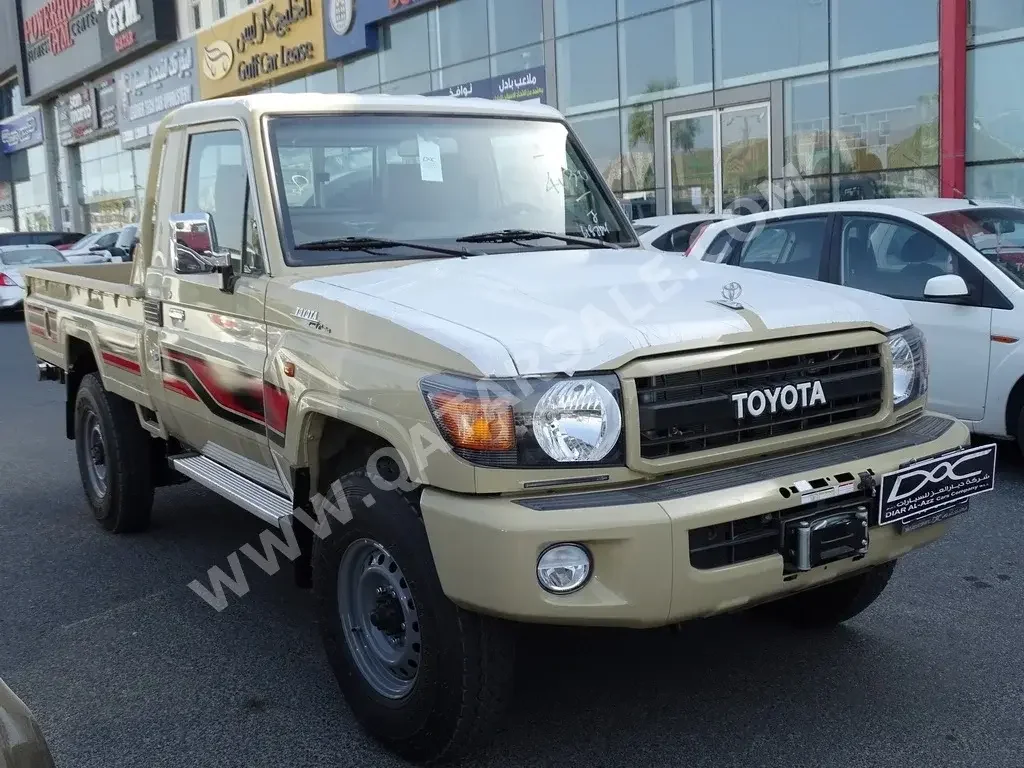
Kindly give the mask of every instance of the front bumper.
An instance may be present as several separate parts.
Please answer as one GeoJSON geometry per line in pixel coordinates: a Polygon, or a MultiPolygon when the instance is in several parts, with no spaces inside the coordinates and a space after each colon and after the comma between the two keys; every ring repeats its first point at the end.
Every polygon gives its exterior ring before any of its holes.
{"type": "Polygon", "coordinates": [[[648,627],[728,612],[786,595],[899,557],[941,537],[949,527],[944,521],[901,535],[893,525],[871,528],[868,551],[862,558],[841,560],[795,574],[786,572],[784,558],[778,552],[719,567],[695,568],[691,561],[690,530],[801,508],[799,497],[785,498],[780,490],[800,482],[850,473],[856,479],[869,470],[877,478],[908,463],[968,445],[969,429],[954,419],[928,414],[885,434],[721,470],[624,488],[526,498],[465,496],[427,488],[421,496],[421,509],[441,584],[450,599],[467,608],[515,620],[542,623],[648,627]],[[593,555],[593,573],[587,585],[573,594],[558,596],[543,591],[536,579],[537,558],[548,545],[560,542],[583,543],[593,555]]]}

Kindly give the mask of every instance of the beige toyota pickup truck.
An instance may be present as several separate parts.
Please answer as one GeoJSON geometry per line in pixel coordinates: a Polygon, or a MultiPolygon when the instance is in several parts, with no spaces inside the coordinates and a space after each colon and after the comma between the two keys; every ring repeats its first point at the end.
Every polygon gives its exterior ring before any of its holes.
{"type": "MultiPolygon", "coordinates": [[[[941,537],[972,496],[993,488],[995,447],[971,447],[963,424],[925,410],[928,372],[924,342],[899,303],[878,295],[644,250],[593,162],[559,113],[546,106],[435,97],[260,95],[190,104],[165,117],[154,137],[140,241],[132,263],[26,270],[25,320],[41,376],[66,389],[66,433],[75,443],[85,495],[99,523],[114,534],[146,529],[156,487],[191,479],[265,520],[262,554],[247,544],[190,587],[218,611],[244,595],[244,570],[278,571],[278,554],[293,561],[298,579],[314,591],[327,656],[352,710],[368,732],[409,760],[430,761],[464,755],[491,732],[509,699],[517,624],[659,627],[755,606],[805,627],[841,623],[866,608],[883,591],[899,558],[941,537]]],[[[778,232],[737,231],[759,258],[803,259],[778,232]]]]}

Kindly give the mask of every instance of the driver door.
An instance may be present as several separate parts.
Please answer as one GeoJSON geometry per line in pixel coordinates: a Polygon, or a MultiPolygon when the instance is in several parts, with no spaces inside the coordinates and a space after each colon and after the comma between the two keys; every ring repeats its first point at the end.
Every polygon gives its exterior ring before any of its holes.
{"type": "Polygon", "coordinates": [[[264,415],[263,369],[267,356],[267,335],[264,314],[268,280],[257,222],[258,214],[249,181],[251,174],[245,138],[237,123],[196,126],[189,131],[185,166],[175,213],[189,215],[210,214],[214,225],[211,240],[237,264],[234,285],[225,291],[224,274],[192,269],[185,261],[174,258],[163,276],[163,323],[159,336],[164,396],[178,437],[197,451],[276,491],[282,487],[271,457],[264,415]]]}

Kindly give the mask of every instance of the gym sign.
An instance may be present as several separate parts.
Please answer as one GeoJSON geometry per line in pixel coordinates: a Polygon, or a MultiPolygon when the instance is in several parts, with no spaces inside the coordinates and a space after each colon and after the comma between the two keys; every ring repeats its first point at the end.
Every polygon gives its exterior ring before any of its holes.
{"type": "Polygon", "coordinates": [[[320,0],[266,0],[250,12],[233,17],[199,34],[196,40],[200,98],[208,99],[251,90],[271,82],[293,79],[325,61],[324,53],[322,9],[320,0]]]}

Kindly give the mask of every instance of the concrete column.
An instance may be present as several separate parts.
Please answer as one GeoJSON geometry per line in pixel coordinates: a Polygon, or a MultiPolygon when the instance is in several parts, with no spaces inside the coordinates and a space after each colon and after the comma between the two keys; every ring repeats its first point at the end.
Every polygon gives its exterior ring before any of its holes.
{"type": "Polygon", "coordinates": [[[60,160],[58,151],[59,137],[54,104],[43,105],[41,112],[44,123],[44,132],[45,140],[44,144],[47,174],[47,187],[51,222],[54,229],[63,230],[67,225],[62,221],[61,188],[60,160]]]}

